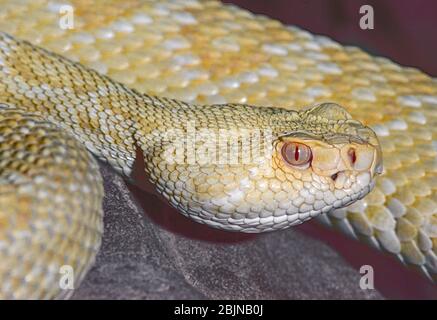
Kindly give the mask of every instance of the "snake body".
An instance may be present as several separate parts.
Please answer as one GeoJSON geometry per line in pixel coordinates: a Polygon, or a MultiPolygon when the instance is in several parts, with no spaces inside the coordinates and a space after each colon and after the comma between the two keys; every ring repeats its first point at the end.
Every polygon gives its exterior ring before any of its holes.
{"type": "Polygon", "coordinates": [[[136,161],[143,160],[146,176],[158,192],[183,214],[199,222],[227,230],[253,232],[279,230],[314,218],[351,236],[397,256],[405,263],[416,268],[434,282],[437,274],[437,161],[436,128],[437,86],[435,80],[415,69],[401,67],[385,59],[372,57],[357,48],[343,47],[333,41],[218,2],[133,1],[96,3],[73,1],[75,24],[72,30],[59,29],[60,4],[41,0],[21,3],[5,2],[0,10],[0,86],[0,298],[42,298],[65,297],[71,292],[59,286],[59,269],[71,265],[77,286],[92,264],[100,245],[102,230],[102,190],[100,174],[94,157],[108,163],[127,179],[131,179],[136,161]],[[374,179],[382,170],[382,154],[384,158],[384,176],[374,179]],[[297,161],[306,156],[306,163],[297,161]]]}

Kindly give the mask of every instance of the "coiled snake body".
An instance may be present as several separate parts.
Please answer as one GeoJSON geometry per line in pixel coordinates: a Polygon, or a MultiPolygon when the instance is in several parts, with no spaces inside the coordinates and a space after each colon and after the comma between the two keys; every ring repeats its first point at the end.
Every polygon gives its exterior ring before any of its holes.
{"type": "Polygon", "coordinates": [[[88,2],[74,1],[74,29],[59,29],[60,6],[52,2],[35,1],[21,3],[5,2],[0,8],[0,97],[0,298],[42,298],[65,297],[68,293],[59,286],[59,269],[70,265],[76,274],[76,287],[91,266],[100,244],[102,229],[102,185],[95,157],[108,163],[127,179],[132,179],[133,164],[141,153],[147,175],[158,192],[182,213],[199,222],[223,229],[247,232],[260,232],[286,228],[314,217],[378,248],[396,255],[404,262],[417,268],[434,282],[437,268],[436,128],[437,86],[434,80],[414,69],[400,67],[383,58],[374,58],[355,48],[343,47],[332,41],[217,2],[168,2],[134,1],[97,3],[90,7],[88,2]],[[384,175],[375,179],[382,170],[382,153],[384,157],[384,175]]]}

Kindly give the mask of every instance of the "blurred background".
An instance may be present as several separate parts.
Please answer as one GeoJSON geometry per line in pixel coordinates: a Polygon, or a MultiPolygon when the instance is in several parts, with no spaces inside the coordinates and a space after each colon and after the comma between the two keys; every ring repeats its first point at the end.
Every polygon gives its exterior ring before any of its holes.
{"type": "MultiPolygon", "coordinates": [[[[256,0],[224,0],[225,3],[231,3],[255,13],[262,14],[281,21],[285,24],[296,25],[313,33],[325,35],[343,44],[358,46],[373,55],[384,56],[402,65],[415,67],[432,76],[437,76],[437,1],[429,0],[418,0],[414,1],[402,0],[256,0]],[[362,5],[371,5],[374,10],[374,30],[362,30],[359,25],[359,21],[362,15],[359,10],[362,5]]],[[[297,227],[299,231],[318,239],[333,247],[353,266],[358,270],[364,264],[372,265],[375,273],[375,288],[387,298],[396,299],[437,299],[437,287],[431,284],[416,272],[405,270],[396,259],[387,256],[355,241],[351,241],[342,235],[325,229],[316,223],[310,222],[297,227]]]]}

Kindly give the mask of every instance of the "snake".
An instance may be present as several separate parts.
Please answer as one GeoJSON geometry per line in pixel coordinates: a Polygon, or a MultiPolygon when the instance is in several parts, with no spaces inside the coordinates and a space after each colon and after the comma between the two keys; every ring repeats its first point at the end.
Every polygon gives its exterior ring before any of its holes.
{"type": "Polygon", "coordinates": [[[61,285],[62,271],[67,265],[74,273],[74,287],[78,287],[95,261],[103,233],[103,188],[98,161],[105,162],[128,181],[135,182],[134,168],[141,162],[145,179],[152,189],[185,216],[212,227],[231,231],[255,233],[285,229],[312,219],[395,257],[433,282],[437,277],[437,80],[414,68],[401,66],[384,57],[375,57],[356,47],[344,46],[325,36],[314,35],[302,29],[216,1],[46,1],[2,1],[0,9],[0,299],[43,299],[68,298],[72,293],[61,285]]]}

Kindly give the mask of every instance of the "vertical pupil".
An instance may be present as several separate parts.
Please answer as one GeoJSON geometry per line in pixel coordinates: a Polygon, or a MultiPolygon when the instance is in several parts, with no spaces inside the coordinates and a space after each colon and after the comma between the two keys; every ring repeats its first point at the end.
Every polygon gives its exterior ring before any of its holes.
{"type": "Polygon", "coordinates": [[[285,142],[282,146],[281,150],[281,154],[284,161],[291,165],[300,166],[306,164],[310,162],[312,158],[311,149],[307,145],[299,143],[291,142],[285,142]]]}

